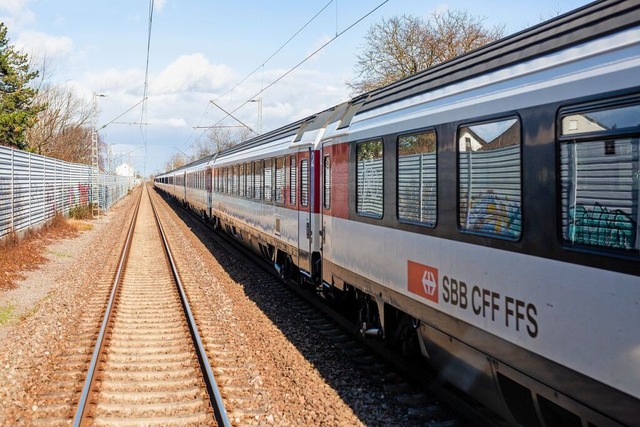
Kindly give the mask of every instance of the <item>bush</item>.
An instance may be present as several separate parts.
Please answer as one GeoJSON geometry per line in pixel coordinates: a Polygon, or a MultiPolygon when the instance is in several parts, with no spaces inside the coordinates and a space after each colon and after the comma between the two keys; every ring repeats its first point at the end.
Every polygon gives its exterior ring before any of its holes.
{"type": "Polygon", "coordinates": [[[69,218],[82,220],[91,219],[92,217],[92,208],[90,204],[85,205],[78,205],[70,208],[69,213],[69,218]]]}

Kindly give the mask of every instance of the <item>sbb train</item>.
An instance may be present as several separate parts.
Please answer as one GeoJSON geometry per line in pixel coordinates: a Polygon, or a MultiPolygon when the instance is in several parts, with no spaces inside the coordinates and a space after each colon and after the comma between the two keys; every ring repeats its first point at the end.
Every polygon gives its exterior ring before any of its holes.
{"type": "Polygon", "coordinates": [[[327,299],[350,302],[363,335],[421,353],[443,382],[448,382],[491,408],[516,425],[594,426],[640,425],[640,5],[636,0],[595,2],[470,53],[155,178],[156,187],[178,199],[272,262],[280,275],[314,285],[327,299]]]}

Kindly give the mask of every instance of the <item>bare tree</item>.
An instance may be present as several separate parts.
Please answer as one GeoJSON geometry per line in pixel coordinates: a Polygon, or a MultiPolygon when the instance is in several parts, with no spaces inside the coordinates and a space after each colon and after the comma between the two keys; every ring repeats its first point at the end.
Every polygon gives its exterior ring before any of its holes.
{"type": "Polygon", "coordinates": [[[464,11],[448,11],[444,13],[434,12],[426,22],[420,18],[406,15],[393,17],[372,25],[365,37],[365,47],[363,53],[357,56],[356,71],[358,76],[347,84],[354,96],[383,86],[405,77],[454,58],[464,53],[478,48],[503,36],[504,26],[488,29],[483,26],[484,18],[475,17],[464,11]]]}
{"type": "Polygon", "coordinates": [[[247,128],[241,127],[242,128],[214,127],[208,132],[206,141],[200,142],[194,147],[196,158],[201,158],[224,150],[232,147],[254,136],[253,132],[247,128]]]}
{"type": "Polygon", "coordinates": [[[187,163],[187,159],[183,154],[179,153],[174,153],[170,158],[165,165],[165,172],[173,170],[183,166],[187,163]]]}
{"type": "Polygon", "coordinates": [[[43,84],[38,94],[38,101],[47,107],[38,114],[38,122],[27,132],[27,142],[29,150],[36,153],[72,162],[91,163],[91,138],[90,133],[92,124],[93,110],[90,102],[77,96],[72,89],[64,85],[57,85],[43,84]]]}

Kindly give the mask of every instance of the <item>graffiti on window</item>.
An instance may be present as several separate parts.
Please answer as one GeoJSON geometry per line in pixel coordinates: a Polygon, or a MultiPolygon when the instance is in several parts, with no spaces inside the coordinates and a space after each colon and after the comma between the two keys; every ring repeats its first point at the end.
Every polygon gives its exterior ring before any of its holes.
{"type": "Polygon", "coordinates": [[[521,231],[521,210],[519,202],[512,200],[507,196],[497,194],[491,191],[486,191],[472,199],[470,208],[468,214],[466,225],[467,229],[479,232],[488,233],[514,238],[519,236],[521,231]]]}
{"type": "Polygon", "coordinates": [[[574,243],[611,248],[626,249],[634,249],[637,230],[637,224],[628,214],[619,209],[610,210],[596,202],[591,208],[580,204],[575,206],[570,209],[570,215],[567,239],[574,243]]]}

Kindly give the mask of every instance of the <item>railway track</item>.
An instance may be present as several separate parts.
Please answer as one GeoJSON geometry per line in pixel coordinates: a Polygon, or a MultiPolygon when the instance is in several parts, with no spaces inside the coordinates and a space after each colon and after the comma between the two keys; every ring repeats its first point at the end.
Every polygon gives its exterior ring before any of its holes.
{"type": "MultiPolygon", "coordinates": [[[[276,310],[280,317],[286,309],[288,322],[293,325],[298,324],[304,325],[315,338],[314,348],[332,347],[341,357],[341,362],[348,360],[340,369],[345,369],[343,376],[351,380],[363,375],[368,379],[371,390],[362,389],[364,394],[384,393],[384,405],[397,406],[404,414],[396,421],[403,425],[418,425],[434,427],[483,427],[505,425],[503,421],[485,408],[457,393],[453,393],[444,385],[437,382],[427,371],[416,368],[414,359],[407,360],[384,346],[360,337],[355,326],[338,312],[320,301],[312,292],[290,283],[286,284],[279,279],[270,264],[256,255],[249,252],[236,241],[224,233],[215,231],[211,225],[188,209],[179,209],[178,214],[195,233],[216,234],[216,242],[241,268],[252,272],[253,280],[260,283],[259,287],[273,303],[283,301],[276,310]],[[352,368],[344,367],[352,363],[352,368]]],[[[174,202],[168,202],[176,208],[174,202]]]]}
{"type": "Polygon", "coordinates": [[[74,425],[229,425],[220,397],[183,291],[150,199],[145,188],[142,192],[137,213],[134,217],[105,314],[74,419],[74,425]]]}

